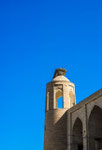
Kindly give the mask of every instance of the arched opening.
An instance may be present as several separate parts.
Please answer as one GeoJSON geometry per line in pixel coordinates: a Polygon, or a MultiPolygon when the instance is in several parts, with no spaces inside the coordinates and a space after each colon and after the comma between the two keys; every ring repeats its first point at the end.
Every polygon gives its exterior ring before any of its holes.
{"type": "Polygon", "coordinates": [[[59,97],[58,100],[58,108],[63,108],[63,97],[59,97]]]}
{"type": "Polygon", "coordinates": [[[59,108],[63,108],[63,95],[62,90],[58,89],[56,93],[56,107],[59,108]]]}
{"type": "Polygon", "coordinates": [[[77,118],[74,124],[72,134],[72,150],[83,150],[83,142],[82,129],[82,121],[78,118],[77,118]]]}
{"type": "Polygon", "coordinates": [[[88,135],[89,139],[88,137],[89,141],[89,147],[88,145],[89,149],[90,150],[102,150],[102,109],[100,107],[96,106],[94,106],[94,107],[89,118],[88,125],[88,135]]]}

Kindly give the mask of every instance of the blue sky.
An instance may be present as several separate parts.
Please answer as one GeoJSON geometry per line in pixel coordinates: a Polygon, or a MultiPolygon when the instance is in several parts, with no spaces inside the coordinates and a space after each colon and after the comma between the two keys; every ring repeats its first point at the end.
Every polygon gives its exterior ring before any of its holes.
{"type": "Polygon", "coordinates": [[[71,80],[75,84],[76,92],[76,97],[77,103],[101,88],[102,86],[102,1],[87,0],[77,1],[73,0],[71,1],[67,0],[65,1],[55,0],[47,1],[33,0],[25,1],[21,0],[11,1],[4,0],[0,2],[0,150],[43,150],[44,136],[44,124],[45,108],[46,86],[47,82],[51,81],[54,72],[56,68],[62,67],[67,69],[66,77],[71,80]]]}

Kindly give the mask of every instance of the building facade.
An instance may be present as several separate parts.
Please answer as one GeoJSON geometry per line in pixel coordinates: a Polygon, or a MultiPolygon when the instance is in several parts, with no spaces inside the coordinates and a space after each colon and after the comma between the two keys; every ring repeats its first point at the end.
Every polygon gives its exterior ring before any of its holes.
{"type": "Polygon", "coordinates": [[[61,68],[56,70],[52,81],[47,84],[46,91],[46,105],[45,120],[45,124],[44,145],[44,150],[102,150],[102,89],[101,89],[82,101],[78,104],[76,104],[75,95],[75,87],[73,83],[68,80],[65,76],[66,70],[61,68]],[[62,104],[63,102],[62,109],[58,107],[59,100],[62,96],[62,104]]]}

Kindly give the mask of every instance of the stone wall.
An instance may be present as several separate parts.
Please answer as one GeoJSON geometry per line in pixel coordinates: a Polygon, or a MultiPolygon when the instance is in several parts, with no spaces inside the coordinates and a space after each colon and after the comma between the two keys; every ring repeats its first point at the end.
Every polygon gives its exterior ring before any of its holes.
{"type": "MultiPolygon", "coordinates": [[[[84,150],[96,150],[102,149],[102,127],[101,129],[102,121],[102,89],[100,89],[100,90],[90,96],[73,107],[67,111],[67,122],[68,126],[67,127],[67,150],[78,150],[78,146],[81,147],[82,145],[83,149],[84,150]],[[76,123],[78,119],[81,121],[82,125],[82,137],[80,133],[81,132],[77,132],[77,134],[75,138],[75,136],[73,132],[75,123],[76,123]],[[82,139],[82,143],[81,140],[78,140],[78,138],[80,138],[82,139]],[[77,138],[76,142],[74,139],[76,138],[77,138]],[[98,149],[97,148],[98,146],[98,149]]],[[[76,130],[80,130],[80,127],[78,126],[76,126],[76,130]]]]}

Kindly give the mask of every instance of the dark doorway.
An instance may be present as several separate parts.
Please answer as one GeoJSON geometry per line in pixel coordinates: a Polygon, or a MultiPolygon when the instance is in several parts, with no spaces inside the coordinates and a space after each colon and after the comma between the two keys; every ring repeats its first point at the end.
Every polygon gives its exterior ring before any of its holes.
{"type": "Polygon", "coordinates": [[[78,150],[83,150],[83,145],[79,144],[78,146],[78,150]]]}

